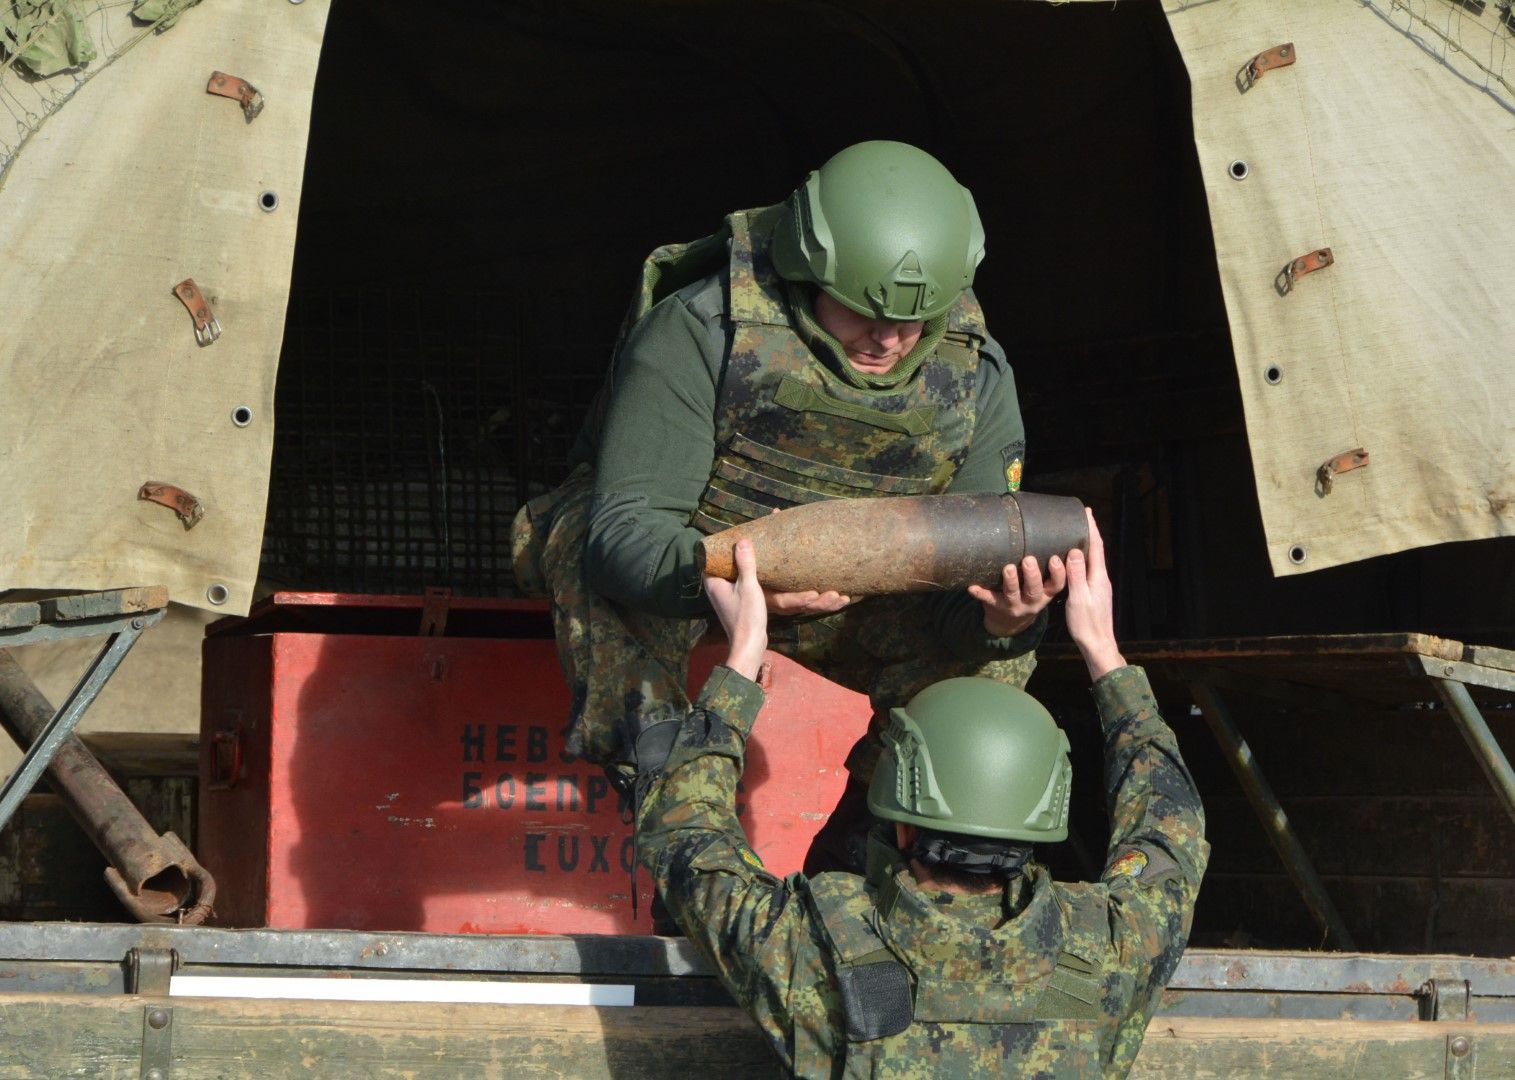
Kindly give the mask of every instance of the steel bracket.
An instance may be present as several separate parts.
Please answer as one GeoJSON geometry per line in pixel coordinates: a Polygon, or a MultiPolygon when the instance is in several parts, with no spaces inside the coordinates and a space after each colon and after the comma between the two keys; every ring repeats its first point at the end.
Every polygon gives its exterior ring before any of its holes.
{"type": "Polygon", "coordinates": [[[171,977],[181,962],[176,951],[171,949],[142,949],[132,948],[124,959],[126,993],[159,997],[169,996],[171,977]]]}
{"type": "Polygon", "coordinates": [[[173,1009],[165,1004],[153,1004],[144,1007],[142,1045],[139,1076],[141,1080],[170,1080],[172,1068],[172,1027],[173,1009]]]}
{"type": "Polygon", "coordinates": [[[1446,1080],[1473,1080],[1476,1074],[1476,1040],[1471,1034],[1455,1034],[1448,1036],[1446,1041],[1445,1074],[1446,1080]]]}

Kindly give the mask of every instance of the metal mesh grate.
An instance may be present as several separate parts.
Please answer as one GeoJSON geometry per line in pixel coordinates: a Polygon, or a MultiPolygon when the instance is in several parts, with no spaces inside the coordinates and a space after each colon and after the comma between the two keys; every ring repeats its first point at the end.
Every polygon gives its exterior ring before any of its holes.
{"type": "Polygon", "coordinates": [[[598,344],[528,343],[509,295],[369,291],[298,294],[292,297],[276,398],[277,425],[261,573],[284,588],[410,594],[440,584],[470,595],[500,595],[512,589],[508,539],[511,520],[519,503],[562,479],[578,425],[603,374],[605,349],[598,344]]]}

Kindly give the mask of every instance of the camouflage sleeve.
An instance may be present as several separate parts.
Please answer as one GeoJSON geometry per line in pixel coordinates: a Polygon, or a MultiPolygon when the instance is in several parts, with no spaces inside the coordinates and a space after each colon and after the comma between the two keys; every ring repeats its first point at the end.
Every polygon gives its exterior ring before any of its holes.
{"type": "Polygon", "coordinates": [[[701,534],[687,524],[709,477],[715,452],[713,419],[721,367],[724,361],[726,324],[701,307],[701,298],[691,287],[663,300],[635,327],[617,356],[597,456],[585,563],[588,585],[600,594],[639,610],[669,616],[698,616],[709,612],[695,561],[695,546],[701,534]]]}
{"type": "Polygon", "coordinates": [[[743,768],[746,739],[764,698],[760,687],[728,668],[716,667],[682,725],[670,757],[639,808],[637,827],[639,858],[653,875],[666,907],[713,968],[736,1002],[748,1012],[784,1063],[790,1064],[795,1040],[787,999],[802,949],[812,933],[804,903],[784,881],[767,872],[748,844],[735,812],[736,785],[743,768]]]}
{"type": "Polygon", "coordinates": [[[1196,897],[1208,858],[1203,806],[1172,731],[1161,718],[1144,670],[1128,665],[1102,677],[1093,687],[1105,739],[1105,782],[1111,817],[1111,840],[1102,882],[1108,887],[1115,944],[1122,968],[1134,979],[1132,999],[1117,1036],[1114,1065],[1121,1076],[1135,1058],[1157,999],[1178,964],[1189,934],[1196,897]]]}

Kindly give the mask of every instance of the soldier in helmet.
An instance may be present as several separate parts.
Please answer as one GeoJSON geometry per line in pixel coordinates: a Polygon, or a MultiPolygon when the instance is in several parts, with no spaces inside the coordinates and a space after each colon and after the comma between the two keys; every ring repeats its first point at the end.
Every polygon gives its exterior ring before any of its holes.
{"type": "MultiPolygon", "coordinates": [[[[731,214],[713,237],[658,249],[649,257],[608,378],[574,453],[581,462],[562,488],[529,503],[517,517],[513,537],[517,583],[552,596],[560,659],[573,695],[568,748],[629,781],[636,735],[652,723],[686,713],[687,657],[711,612],[695,566],[695,545],[702,535],[787,507],[824,498],[1015,491],[1021,483],[1024,436],[1012,374],[969,287],[984,252],[984,235],[972,197],[933,156],[903,143],[867,141],[842,151],[815,172],[781,205],[731,214]]],[[[835,591],[769,594],[772,648],[871,698],[879,720],[923,686],[952,674],[980,674],[1023,685],[1045,623],[1043,610],[1065,581],[1060,559],[1043,568],[1031,559],[1004,568],[1000,590],[975,587],[961,594],[870,598],[855,605],[835,591]]],[[[851,801],[858,809],[880,744],[875,736],[853,751],[851,801]]]]}
{"type": "Polygon", "coordinates": [[[1151,1013],[1183,950],[1208,852],[1201,803],[1171,731],[1158,714],[1143,670],[1126,665],[1116,643],[1103,547],[1090,515],[1090,554],[1068,553],[1067,624],[1089,670],[1103,730],[1111,836],[1103,878],[1093,884],[1054,882],[1035,859],[1034,844],[1066,836],[1071,777],[1066,737],[1039,703],[1019,689],[983,678],[954,678],[929,686],[892,713],[867,800],[875,819],[866,877],[840,871],[780,879],[767,872],[747,843],[733,806],[747,738],[764,696],[755,681],[764,652],[766,616],[749,541],[738,545],[739,581],[706,583],[732,644],[726,666],[716,668],[687,718],[645,731],[639,818],[640,859],[654,874],[664,902],[791,1073],[808,1077],[1125,1076],[1137,1054],[1151,1013]]]}

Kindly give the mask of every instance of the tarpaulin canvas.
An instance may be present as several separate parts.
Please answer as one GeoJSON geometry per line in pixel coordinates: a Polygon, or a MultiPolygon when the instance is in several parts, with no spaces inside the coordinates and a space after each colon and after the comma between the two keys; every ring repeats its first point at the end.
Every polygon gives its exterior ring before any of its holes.
{"type": "Polygon", "coordinates": [[[186,10],[174,5],[157,28],[132,17],[129,5],[76,2],[62,7],[82,19],[97,56],[85,65],[39,80],[8,59],[0,73],[0,504],[0,587],[86,589],[165,583],[177,602],[230,613],[247,611],[259,562],[273,435],[274,386],[286,310],[313,87],[329,0],[212,0],[186,10]],[[194,279],[224,332],[212,344],[199,345],[191,313],[173,291],[183,279],[194,279]],[[138,498],[145,482],[174,486],[196,499],[204,515],[189,529],[174,508],[138,498]],[[265,107],[250,121],[239,101],[206,92],[216,71],[243,79],[260,92],[265,107]]]}
{"type": "Polygon", "coordinates": [[[1435,0],[1163,0],[1192,84],[1194,125],[1242,392],[1258,497],[1273,572],[1300,573],[1413,547],[1515,534],[1515,200],[1515,24],[1499,4],[1467,6],[1435,0]],[[1331,264],[1290,275],[1285,269],[1322,248],[1331,252],[1331,264]],[[1247,71],[1252,59],[1287,44],[1290,63],[1247,71]],[[1367,464],[1326,476],[1321,466],[1360,449],[1367,464]]]}

